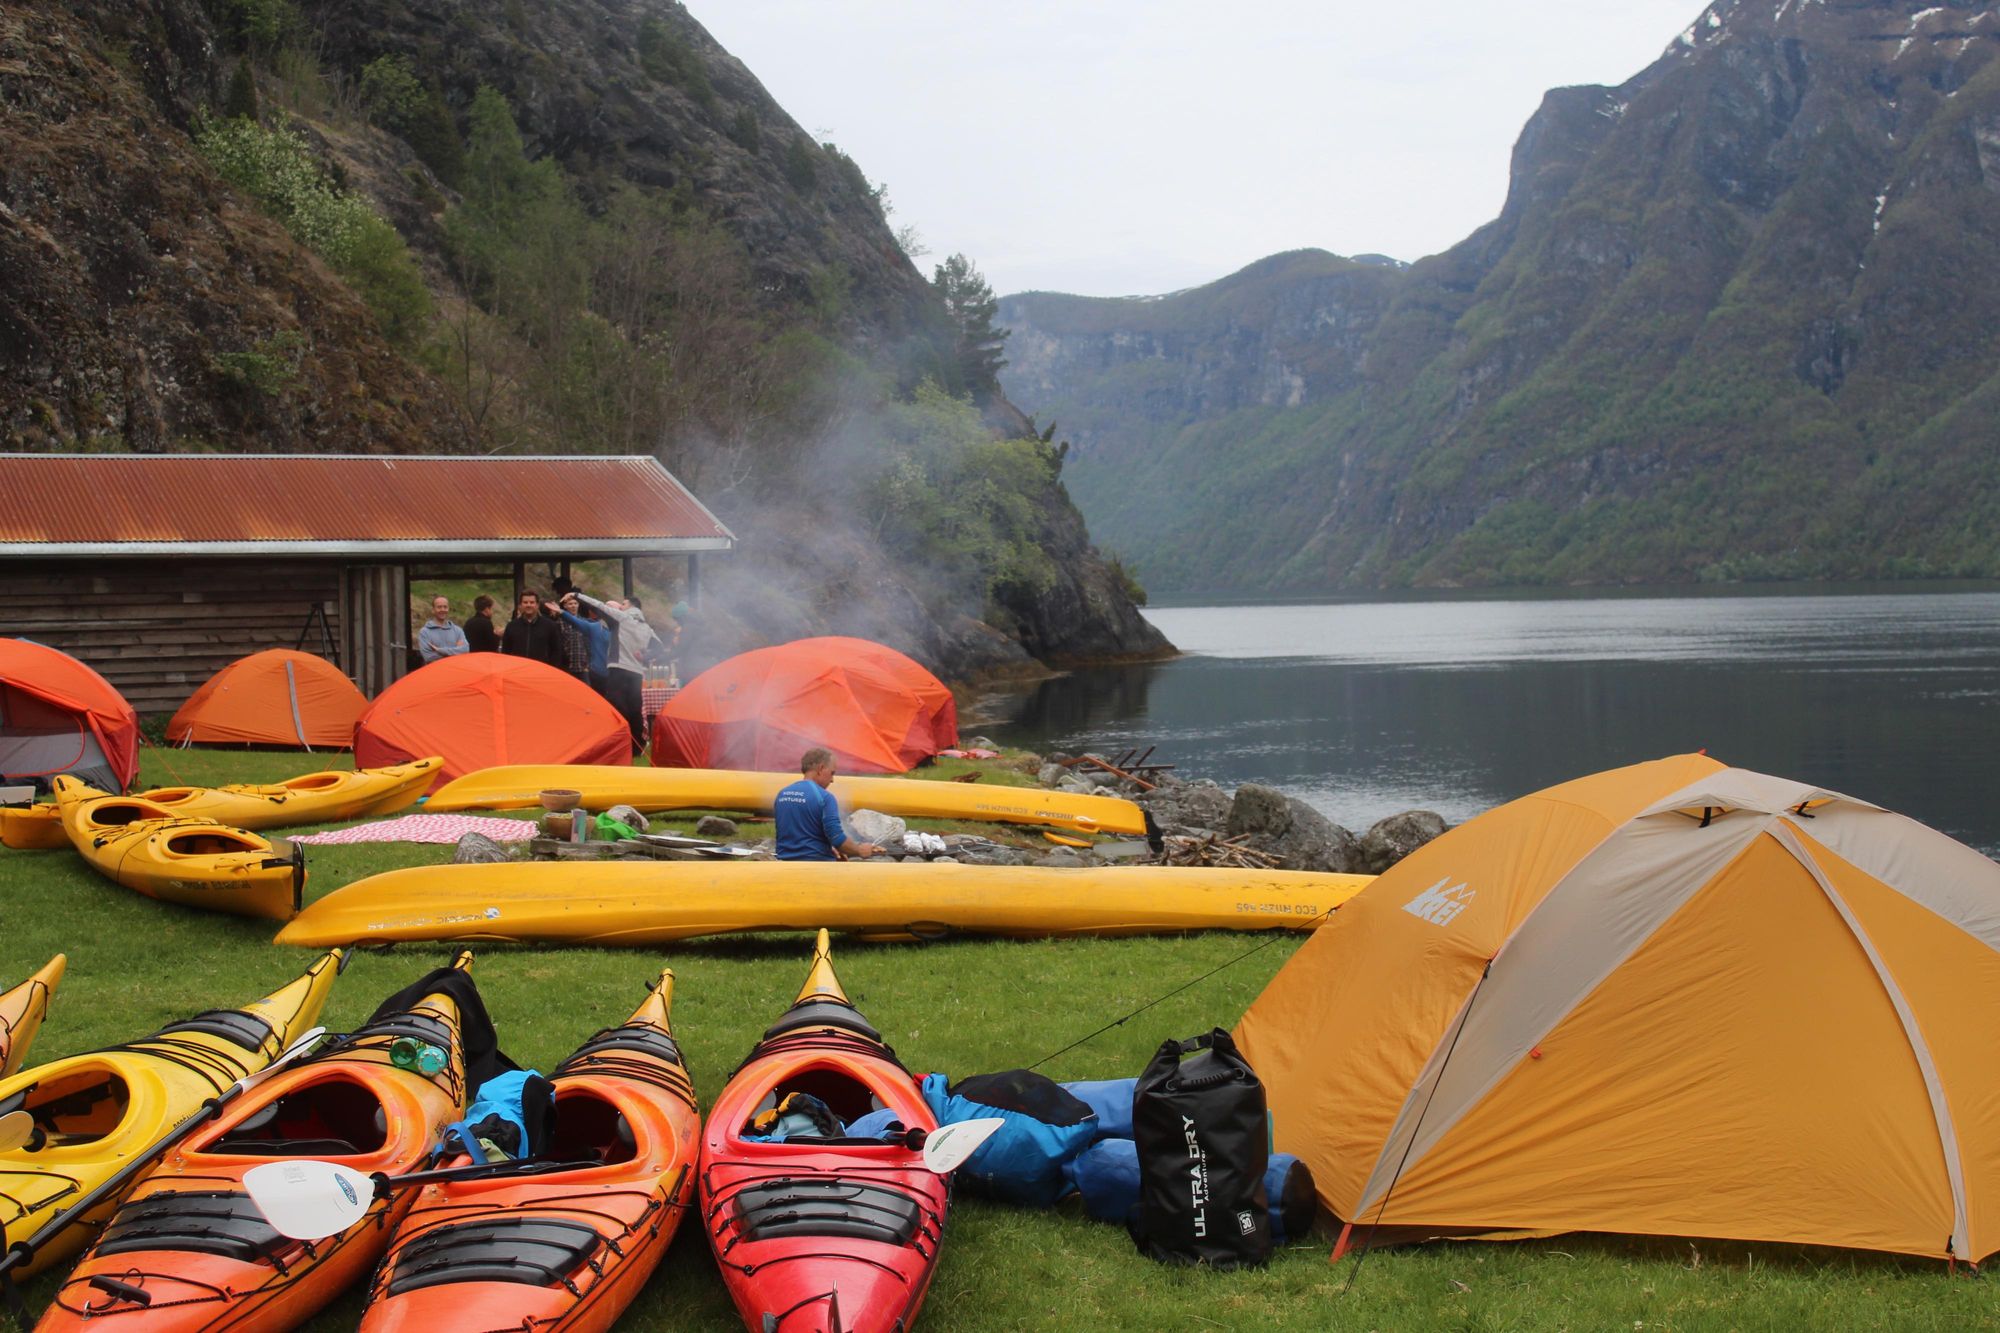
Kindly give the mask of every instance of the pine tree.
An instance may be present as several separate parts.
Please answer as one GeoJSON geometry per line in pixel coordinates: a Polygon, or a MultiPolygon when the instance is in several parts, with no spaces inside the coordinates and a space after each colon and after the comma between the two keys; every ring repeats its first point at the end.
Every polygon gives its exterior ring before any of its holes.
{"type": "Polygon", "coordinates": [[[246,56],[237,62],[225,94],[223,113],[226,118],[242,118],[254,121],[259,119],[259,107],[255,81],[250,59],[246,56]]]}
{"type": "Polygon", "coordinates": [[[991,398],[998,388],[998,371],[1006,364],[1002,347],[1010,332],[993,326],[999,304],[989,284],[965,255],[956,253],[936,267],[932,285],[938,293],[950,317],[955,334],[954,354],[960,386],[981,404],[991,398]]]}

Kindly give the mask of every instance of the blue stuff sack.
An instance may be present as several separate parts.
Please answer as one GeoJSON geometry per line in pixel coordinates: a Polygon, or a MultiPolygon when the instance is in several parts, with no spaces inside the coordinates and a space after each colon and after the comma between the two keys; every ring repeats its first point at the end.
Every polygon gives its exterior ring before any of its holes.
{"type": "Polygon", "coordinates": [[[1049,1206],[1070,1189],[1062,1166],[1095,1138],[1098,1122],[1090,1107],[1045,1076],[1019,1069],[996,1074],[972,1076],[948,1086],[944,1074],[931,1074],[921,1082],[922,1093],[940,1125],[991,1117],[1003,1118],[1005,1125],[984,1142],[956,1172],[957,1179],[979,1191],[1018,1205],[1049,1206]]]}
{"type": "MultiPolygon", "coordinates": [[[[1063,1168],[1090,1218],[1115,1225],[1128,1225],[1138,1200],[1140,1173],[1137,1143],[1127,1138],[1103,1138],[1087,1147],[1063,1168]]],[[[1294,1155],[1273,1153],[1264,1177],[1273,1244],[1283,1244],[1308,1234],[1317,1207],[1311,1170],[1294,1155]]]]}
{"type": "Polygon", "coordinates": [[[1138,1201],[1140,1173],[1137,1146],[1130,1138],[1103,1138],[1088,1146],[1064,1167],[1065,1176],[1080,1196],[1087,1215],[1096,1220],[1120,1226],[1127,1225],[1138,1201]]]}
{"type": "Polygon", "coordinates": [[[536,1071],[515,1070],[499,1074],[479,1086],[462,1122],[469,1132],[495,1146],[509,1158],[538,1157],[546,1148],[554,1117],[553,1086],[536,1071]]]}
{"type": "Polygon", "coordinates": [[[1098,1139],[1133,1138],[1132,1111],[1137,1078],[1062,1083],[1061,1087],[1090,1107],[1098,1119],[1098,1139]]]}

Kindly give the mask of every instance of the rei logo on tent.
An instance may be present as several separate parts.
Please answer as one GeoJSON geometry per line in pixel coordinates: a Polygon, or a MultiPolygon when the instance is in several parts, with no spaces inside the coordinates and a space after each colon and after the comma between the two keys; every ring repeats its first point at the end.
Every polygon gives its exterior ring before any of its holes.
{"type": "Polygon", "coordinates": [[[1403,910],[1419,918],[1439,926],[1447,925],[1459,915],[1477,894],[1465,884],[1451,885],[1447,876],[1422,892],[1405,905],[1403,910]]]}

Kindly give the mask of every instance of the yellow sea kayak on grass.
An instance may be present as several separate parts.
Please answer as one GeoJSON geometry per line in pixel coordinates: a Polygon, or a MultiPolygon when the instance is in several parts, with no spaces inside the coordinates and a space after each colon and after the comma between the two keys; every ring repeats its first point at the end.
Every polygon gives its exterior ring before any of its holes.
{"type": "MultiPolygon", "coordinates": [[[[302,976],[272,994],[235,1009],[201,1013],[137,1041],[28,1068],[0,1082],[0,1115],[23,1110],[33,1116],[36,1133],[24,1147],[0,1154],[0,1229],[11,1240],[24,1240],[60,1211],[152,1146],[168,1130],[236,1080],[263,1068],[318,1019],[343,957],[337,950],[316,961],[302,976]]],[[[26,1272],[58,1263],[85,1247],[117,1202],[109,1198],[93,1216],[41,1249],[26,1272]]]]}
{"type": "MultiPolygon", "coordinates": [[[[365,770],[312,772],[277,784],[228,784],[214,788],[186,786],[158,788],[136,794],[134,798],[160,806],[167,817],[209,819],[237,829],[259,830],[333,822],[390,813],[413,804],[434,779],[443,759],[435,756],[413,762],[365,770]]],[[[16,849],[54,849],[70,845],[56,804],[43,803],[31,806],[0,808],[0,845],[16,849]]]]}
{"type": "Polygon", "coordinates": [[[66,968],[66,956],[60,954],[25,981],[0,994],[0,1078],[10,1074],[20,1067],[46,1015],[50,999],[66,968]]]}
{"type": "Polygon", "coordinates": [[[107,795],[64,775],[54,779],[63,825],[73,846],[105,877],[146,896],[202,909],[282,921],[293,916],[302,900],[306,874],[302,847],[280,850],[265,838],[209,820],[177,818],[143,798],[107,795]]]}
{"type": "MultiPolygon", "coordinates": [[[[584,807],[595,810],[626,803],[639,810],[708,809],[769,813],[778,790],[800,779],[798,775],[729,770],[624,767],[589,765],[512,765],[480,770],[457,778],[432,795],[425,807],[428,812],[536,807],[543,789],[572,789],[582,793],[584,807]]],[[[1095,833],[1144,835],[1146,814],[1138,804],[1121,798],[1020,787],[903,778],[841,775],[830,789],[844,812],[865,808],[900,817],[937,818],[1065,827],[1095,833]]]]}
{"type": "Polygon", "coordinates": [[[67,847],[69,842],[61,823],[58,808],[49,802],[36,805],[0,807],[0,846],[18,850],[43,850],[67,847]]]}
{"type": "Polygon", "coordinates": [[[997,867],[925,862],[527,862],[415,867],[374,875],[325,895],[280,930],[277,943],[315,946],[421,940],[501,940],[652,946],[694,936],[743,931],[829,928],[881,939],[930,938],[961,933],[1023,937],[1130,935],[1208,929],[1313,929],[1374,877],[1271,870],[1142,866],[1097,868],[997,867]]]}

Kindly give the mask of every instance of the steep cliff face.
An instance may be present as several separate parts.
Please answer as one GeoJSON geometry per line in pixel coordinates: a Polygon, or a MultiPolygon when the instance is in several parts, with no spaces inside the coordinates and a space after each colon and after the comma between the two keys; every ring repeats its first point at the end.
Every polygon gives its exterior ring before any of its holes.
{"type": "Polygon", "coordinates": [[[1004,382],[1027,407],[1078,431],[1071,483],[1103,542],[1132,556],[1155,586],[1313,587],[1371,583],[1570,582],[2000,573],[1999,498],[1989,453],[2000,273],[1980,260],[2000,233],[2000,18],[1989,4],[1720,2],[1627,85],[1552,92],[1519,139],[1504,213],[1448,253],[1381,273],[1350,327],[1298,340],[1298,317],[1341,264],[1327,255],[1280,257],[1213,286],[1140,304],[1025,295],[1002,303],[1016,346],[1036,349],[1004,382]],[[1214,320],[1214,295],[1278,263],[1284,271],[1253,310],[1214,320]],[[1156,351],[1139,372],[1106,353],[1141,337],[1156,351]],[[1251,350],[1238,364],[1213,354],[1218,340],[1251,350]]]}
{"type": "Polygon", "coordinates": [[[218,93],[215,35],[201,7],[178,0],[124,0],[103,6],[11,5],[0,11],[0,448],[106,448],[153,452],[205,447],[290,451],[408,450],[421,439],[452,435],[427,377],[384,343],[365,304],[328,268],[214,176],[185,133],[194,109],[218,93]],[[277,375],[266,391],[244,382],[242,357],[266,357],[277,375]]]}
{"type": "MultiPolygon", "coordinates": [[[[508,97],[529,159],[553,159],[589,213],[628,193],[716,224],[739,248],[749,274],[729,315],[767,346],[810,340],[855,384],[755,385],[744,394],[823,393],[849,421],[867,413],[859,399],[918,382],[953,343],[949,320],[931,287],[897,246],[863,170],[835,148],[815,143],[681,6],[662,0],[43,0],[0,8],[0,448],[438,453],[486,446],[457,382],[444,382],[460,336],[507,340],[490,397],[505,411],[525,395],[508,373],[549,352],[529,334],[455,317],[482,294],[459,288],[445,223],[460,198],[432,159],[364,113],[364,71],[383,56],[397,57],[435,101],[455,146],[481,86],[508,97]],[[338,273],[217,173],[194,139],[251,67],[263,92],[263,121],[308,145],[327,181],[362,194],[408,243],[442,322],[388,339],[381,316],[338,273]]],[[[854,607],[858,587],[878,604],[848,618],[914,650],[945,676],[1090,656],[1160,655],[1171,648],[1139,617],[1058,485],[1037,500],[1048,512],[1047,548],[1070,591],[1010,602],[950,597],[892,556],[839,500],[867,480],[870,458],[858,454],[833,501],[814,485],[815,438],[776,436],[758,494],[712,495],[743,540],[737,579],[746,589],[781,571],[787,595],[769,615],[718,616],[715,640],[743,647],[824,627],[829,606],[854,607]],[[805,534],[821,534],[840,562],[778,562],[805,534]]],[[[705,446],[694,430],[658,446],[680,468],[705,446]]],[[[1023,427],[1026,419],[1000,399],[988,420],[1023,427]]],[[[533,445],[533,405],[509,447],[533,445]]]]}

